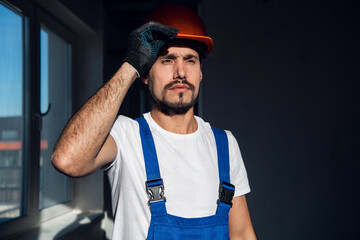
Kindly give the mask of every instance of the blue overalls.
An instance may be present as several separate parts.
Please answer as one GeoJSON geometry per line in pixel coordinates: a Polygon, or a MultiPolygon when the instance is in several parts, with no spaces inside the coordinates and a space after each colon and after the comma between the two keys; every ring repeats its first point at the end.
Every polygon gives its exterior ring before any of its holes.
{"type": "Polygon", "coordinates": [[[140,135],[143,149],[147,178],[146,187],[149,197],[149,203],[151,211],[151,220],[147,240],[178,240],[199,239],[204,240],[208,239],[215,240],[225,240],[230,239],[228,225],[229,218],[228,214],[231,207],[231,203],[234,193],[234,186],[230,184],[229,169],[229,161],[228,140],[225,131],[212,127],[216,142],[218,158],[219,176],[220,180],[218,205],[216,214],[211,216],[198,218],[184,218],[167,214],[165,203],[164,190],[164,184],[161,178],[155,146],[151,132],[145,119],[142,117],[136,119],[140,127],[140,135]]]}

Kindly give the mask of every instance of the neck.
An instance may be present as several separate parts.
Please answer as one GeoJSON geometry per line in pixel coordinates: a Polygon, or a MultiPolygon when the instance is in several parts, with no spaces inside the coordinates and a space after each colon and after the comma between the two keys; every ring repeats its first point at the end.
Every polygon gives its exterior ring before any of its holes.
{"type": "Polygon", "coordinates": [[[181,134],[189,134],[195,132],[197,129],[197,122],[194,116],[194,108],[189,109],[185,114],[175,114],[167,115],[162,112],[157,108],[153,107],[151,111],[151,116],[152,118],[159,126],[167,131],[174,133],[181,134]]]}

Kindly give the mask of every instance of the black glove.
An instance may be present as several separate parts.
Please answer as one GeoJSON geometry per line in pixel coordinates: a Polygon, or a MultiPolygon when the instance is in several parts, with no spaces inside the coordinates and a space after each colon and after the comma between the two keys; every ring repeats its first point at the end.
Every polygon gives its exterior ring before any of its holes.
{"type": "Polygon", "coordinates": [[[148,72],[156,60],[158,53],[160,49],[164,44],[169,42],[174,39],[179,31],[178,29],[171,27],[152,21],[140,27],[131,32],[129,36],[129,40],[128,44],[127,55],[124,61],[130,63],[138,72],[140,76],[148,72]]]}

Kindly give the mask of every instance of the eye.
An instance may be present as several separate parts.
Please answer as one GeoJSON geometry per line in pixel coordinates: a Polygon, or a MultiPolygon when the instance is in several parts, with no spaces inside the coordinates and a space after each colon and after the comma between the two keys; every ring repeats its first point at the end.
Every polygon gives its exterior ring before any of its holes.
{"type": "Polygon", "coordinates": [[[172,63],[172,60],[170,59],[162,59],[161,63],[162,61],[162,64],[168,64],[172,63]]]}
{"type": "Polygon", "coordinates": [[[196,60],[194,59],[189,59],[188,58],[187,63],[194,64],[196,63],[196,60]]]}

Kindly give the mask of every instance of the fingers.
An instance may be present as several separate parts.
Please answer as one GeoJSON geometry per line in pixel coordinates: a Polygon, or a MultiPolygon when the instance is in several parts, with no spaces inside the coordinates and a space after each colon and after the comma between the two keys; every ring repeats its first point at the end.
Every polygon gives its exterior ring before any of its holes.
{"type": "Polygon", "coordinates": [[[141,30],[140,35],[142,45],[149,51],[151,55],[157,55],[157,54],[160,49],[164,44],[169,42],[175,38],[179,30],[175,28],[163,25],[159,23],[152,21],[142,26],[139,30],[141,30]]]}
{"type": "Polygon", "coordinates": [[[168,26],[152,21],[153,22],[149,22],[153,25],[152,26],[151,28],[155,36],[159,36],[160,38],[164,37],[165,39],[163,40],[171,40],[175,38],[179,31],[178,29],[168,26]]]}
{"type": "Polygon", "coordinates": [[[129,35],[129,41],[127,55],[125,60],[133,66],[138,72],[141,75],[149,71],[149,70],[156,60],[156,56],[163,45],[170,42],[174,39],[179,31],[178,29],[155,22],[151,21],[136,29],[129,35]]]}
{"type": "Polygon", "coordinates": [[[164,25],[154,21],[150,21],[152,22],[149,22],[140,27],[138,30],[140,30],[141,34],[148,34],[152,35],[156,40],[156,37],[163,38],[165,39],[163,40],[171,40],[175,38],[179,31],[178,29],[168,26],[164,25]]]}

